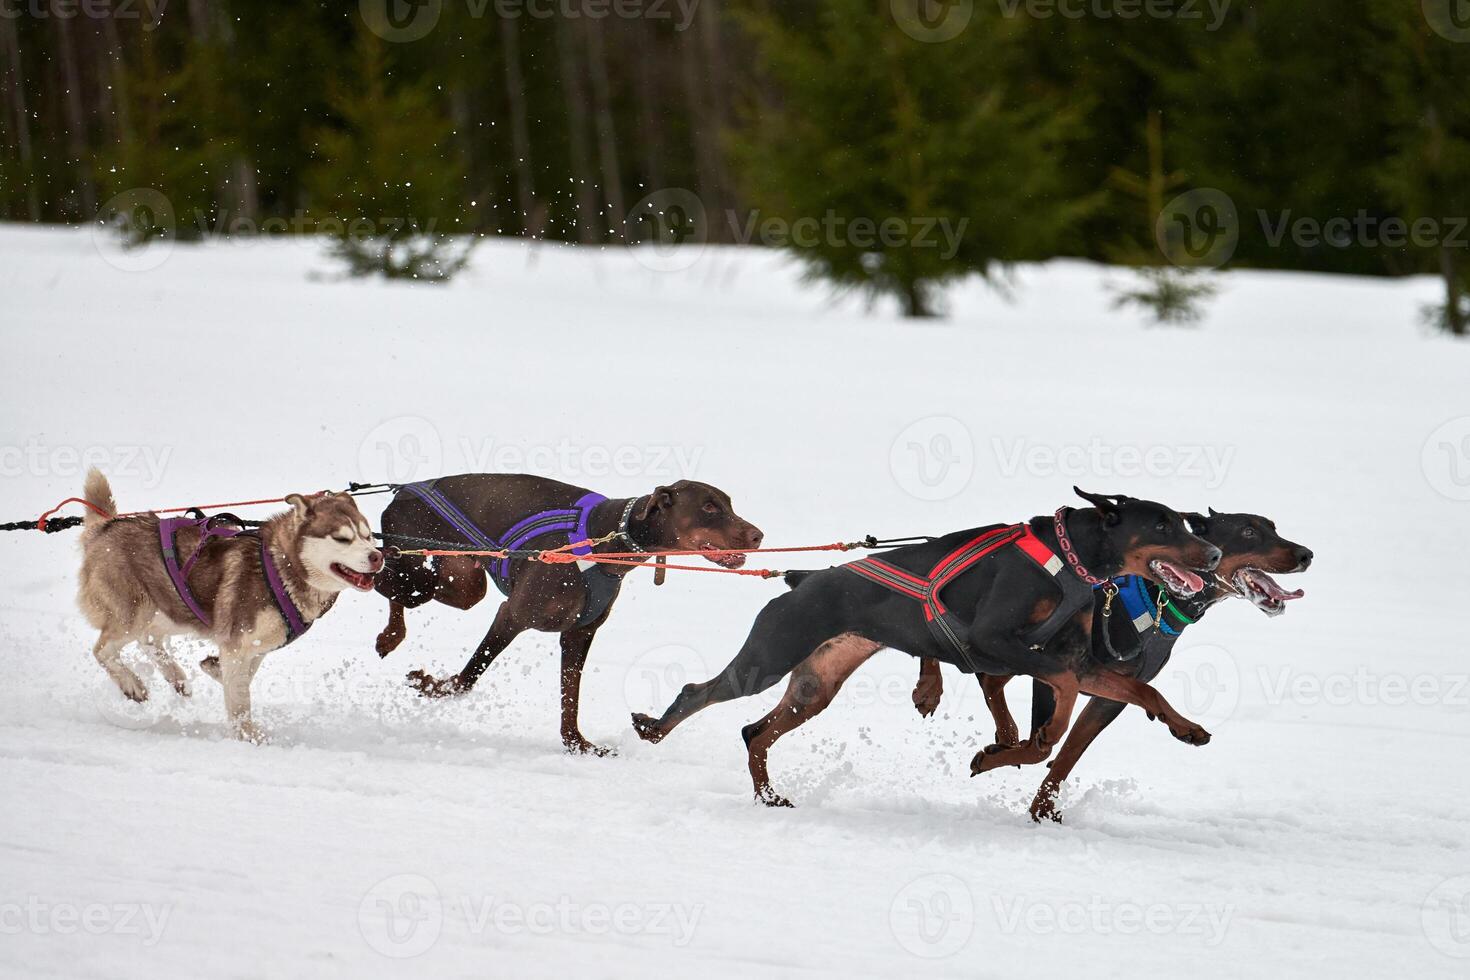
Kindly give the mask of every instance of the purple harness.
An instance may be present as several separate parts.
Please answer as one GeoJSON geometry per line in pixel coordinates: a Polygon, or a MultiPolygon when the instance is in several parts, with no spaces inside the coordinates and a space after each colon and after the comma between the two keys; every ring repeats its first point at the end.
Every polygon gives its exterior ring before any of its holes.
{"type": "Polygon", "coordinates": [[[229,515],[216,515],[209,518],[166,518],[159,521],[160,544],[165,566],[180,598],[202,624],[212,628],[212,621],[188,586],[188,575],[209,541],[214,538],[231,538],[243,535],[256,536],[260,542],[260,554],[265,578],[274,601],[287,626],[287,645],[307,631],[311,624],[305,621],[291,597],[262,537],[255,531],[246,530],[232,523],[236,519],[229,515]],[[200,530],[200,538],[189,558],[180,565],[176,537],[186,527],[200,530]]]}
{"type": "MultiPolygon", "coordinates": [[[[592,510],[608,498],[596,493],[587,493],[569,508],[542,511],[521,519],[496,540],[482,530],[429,481],[401,487],[421,499],[439,516],[479,550],[493,551],[521,549],[535,539],[553,533],[567,533],[569,543],[586,540],[589,536],[588,523],[592,510]]],[[[510,558],[501,558],[490,561],[489,572],[503,592],[509,592],[510,558]]],[[[572,549],[574,554],[584,555],[592,551],[588,545],[572,549]]]]}
{"type": "MultiPolygon", "coordinates": [[[[514,550],[526,547],[534,540],[550,534],[567,534],[567,543],[584,541],[589,538],[588,522],[593,509],[608,499],[597,493],[586,493],[569,508],[542,511],[523,518],[503,533],[498,540],[482,530],[451,501],[434,487],[435,480],[401,487],[419,498],[437,515],[476,549],[489,551],[514,550]]],[[[622,577],[599,565],[594,564],[580,570],[587,599],[575,625],[582,627],[598,621],[616,598],[621,588],[622,577]]],[[[512,590],[510,557],[490,560],[486,566],[492,580],[504,595],[509,596],[512,590]]],[[[642,550],[626,534],[626,525],[636,498],[625,509],[619,528],[632,550],[642,550]]],[[[585,555],[592,551],[590,545],[573,548],[572,554],[585,555]]]]}

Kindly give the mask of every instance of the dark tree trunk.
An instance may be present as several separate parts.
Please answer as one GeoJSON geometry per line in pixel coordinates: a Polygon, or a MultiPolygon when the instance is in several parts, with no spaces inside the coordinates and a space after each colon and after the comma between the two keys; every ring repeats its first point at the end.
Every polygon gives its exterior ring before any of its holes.
{"type": "Polygon", "coordinates": [[[1458,266],[1457,256],[1448,245],[1440,245],[1440,266],[1446,289],[1446,324],[1449,332],[1456,336],[1465,336],[1467,332],[1467,325],[1463,300],[1463,284],[1458,266]]]}
{"type": "Polygon", "coordinates": [[[606,29],[601,22],[584,21],[582,23],[587,43],[599,156],[605,202],[607,206],[606,227],[614,237],[619,237],[626,217],[611,92],[603,33],[606,29]]]}
{"type": "Polygon", "coordinates": [[[8,70],[5,76],[10,96],[10,106],[14,114],[17,147],[21,168],[21,175],[27,189],[27,216],[32,222],[41,220],[40,189],[33,170],[34,162],[30,119],[26,100],[24,75],[15,21],[7,17],[0,17],[0,48],[5,54],[8,70]]]}
{"type": "Polygon", "coordinates": [[[518,20],[504,17],[499,24],[504,66],[505,86],[510,109],[512,150],[518,208],[521,216],[521,227],[526,234],[534,236],[540,232],[536,218],[538,211],[535,203],[534,178],[524,80],[521,64],[518,20]]]}
{"type": "MultiPolygon", "coordinates": [[[[679,42],[684,93],[686,97],[689,122],[694,151],[699,196],[708,214],[714,215],[722,199],[719,182],[718,150],[714,136],[707,102],[703,95],[704,87],[701,75],[701,63],[700,44],[693,31],[685,31],[679,42]]],[[[708,223],[711,241],[724,223],[711,219],[708,223]]]]}
{"type": "Polygon", "coordinates": [[[575,187],[576,225],[579,241],[587,245],[599,239],[598,194],[590,160],[587,131],[588,125],[586,100],[581,82],[582,73],[573,32],[577,29],[564,18],[557,18],[553,24],[564,99],[566,104],[568,139],[575,187]]]}
{"type": "Polygon", "coordinates": [[[60,69],[65,92],[63,102],[67,119],[67,150],[75,169],[77,191],[82,220],[89,220],[95,215],[97,204],[90,161],[88,130],[76,44],[70,17],[58,17],[53,19],[58,32],[60,69]]]}
{"type": "Polygon", "coordinates": [[[637,102],[639,132],[644,185],[647,190],[657,190],[665,188],[664,147],[663,123],[661,115],[662,100],[658,97],[655,82],[655,58],[657,53],[652,26],[644,20],[634,23],[637,102]]]}

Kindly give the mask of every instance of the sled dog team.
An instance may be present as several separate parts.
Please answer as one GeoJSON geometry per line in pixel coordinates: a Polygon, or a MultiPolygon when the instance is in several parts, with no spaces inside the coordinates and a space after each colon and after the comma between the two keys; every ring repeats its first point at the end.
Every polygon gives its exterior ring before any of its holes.
{"type": "MultiPolygon", "coordinates": [[[[766,757],[775,741],[822,711],[858,666],[886,646],[921,659],[913,703],[923,715],[934,713],[941,695],[940,661],[976,675],[995,724],[995,742],[975,754],[971,774],[1054,759],[1030,812],[1057,820],[1056,793],[1081,754],[1126,705],[1136,705],[1188,744],[1205,745],[1210,734],[1175,710],[1152,686],[1180,634],[1220,601],[1241,597],[1273,617],[1303,593],[1283,590],[1272,575],[1304,571],[1313,552],[1280,536],[1270,519],[1251,514],[1180,514],[1156,502],[1076,491],[1087,506],[1065,507],[1022,523],[965,529],[822,570],[786,573],[787,590],[764,606],[736,657],[715,678],[686,686],[659,718],[635,713],[633,727],[644,740],[659,742],[688,717],[710,705],[756,694],[790,678],[778,706],[743,730],[755,795],[769,805],[789,805],[771,786],[766,757]],[[1024,739],[1005,702],[1005,685],[1016,674],[1033,678],[1033,721],[1024,739]],[[1078,695],[1092,698],[1072,726],[1078,695]]],[[[351,495],[290,495],[286,511],[247,531],[230,516],[174,518],[118,515],[107,480],[94,470],[86,481],[79,605],[99,634],[93,654],[128,699],[145,701],[149,691],[120,655],[135,642],[181,696],[190,694],[188,678],[167,648],[173,636],[203,637],[218,651],[199,666],[222,686],[229,723],[236,736],[257,742],[264,736],[251,718],[250,685],[266,654],[297,640],[348,589],[380,592],[389,602],[388,621],[375,642],[379,656],[388,656],[407,637],[406,611],[433,600],[463,610],[482,602],[492,583],[504,597],[484,638],[458,673],[440,678],[412,670],[408,681],[425,698],[468,693],[497,656],[526,629],[560,634],[561,736],[568,751],[608,754],[581,734],[577,719],[582,672],[594,637],[611,612],[627,572],[661,551],[706,552],[707,561],[737,569],[764,539],[761,530],[737,514],[727,493],[707,484],[683,480],[639,497],[616,499],[540,477],[467,473],[399,487],[382,516],[383,550],[351,495]],[[573,554],[633,555],[629,564],[412,554],[421,549],[504,551],[562,548],[579,543],[573,554]]]]}

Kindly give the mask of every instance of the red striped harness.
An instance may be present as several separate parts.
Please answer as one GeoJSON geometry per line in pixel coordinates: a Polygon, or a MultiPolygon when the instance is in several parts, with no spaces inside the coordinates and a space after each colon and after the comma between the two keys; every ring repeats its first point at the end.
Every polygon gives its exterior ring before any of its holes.
{"type": "Polygon", "coordinates": [[[960,655],[962,663],[969,663],[968,625],[943,603],[942,590],[981,560],[1012,544],[1053,578],[1062,591],[1063,599],[1046,621],[1030,628],[1025,635],[1026,642],[1041,647],[1081,608],[1093,604],[1092,591],[1025,523],[988,529],[939,560],[924,577],[876,558],[866,558],[840,566],[867,579],[921,603],[927,625],[940,643],[951,648],[960,655]]]}

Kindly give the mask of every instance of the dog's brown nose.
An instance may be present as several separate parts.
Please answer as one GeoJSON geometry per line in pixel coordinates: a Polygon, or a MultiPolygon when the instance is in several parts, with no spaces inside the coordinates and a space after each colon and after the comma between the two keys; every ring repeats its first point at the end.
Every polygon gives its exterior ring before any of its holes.
{"type": "Polygon", "coordinates": [[[747,535],[748,546],[752,548],[759,548],[763,540],[763,532],[758,528],[752,525],[749,529],[747,535]]]}
{"type": "Polygon", "coordinates": [[[383,567],[384,561],[383,554],[379,551],[373,551],[368,558],[370,570],[374,572],[378,571],[383,567]]]}

